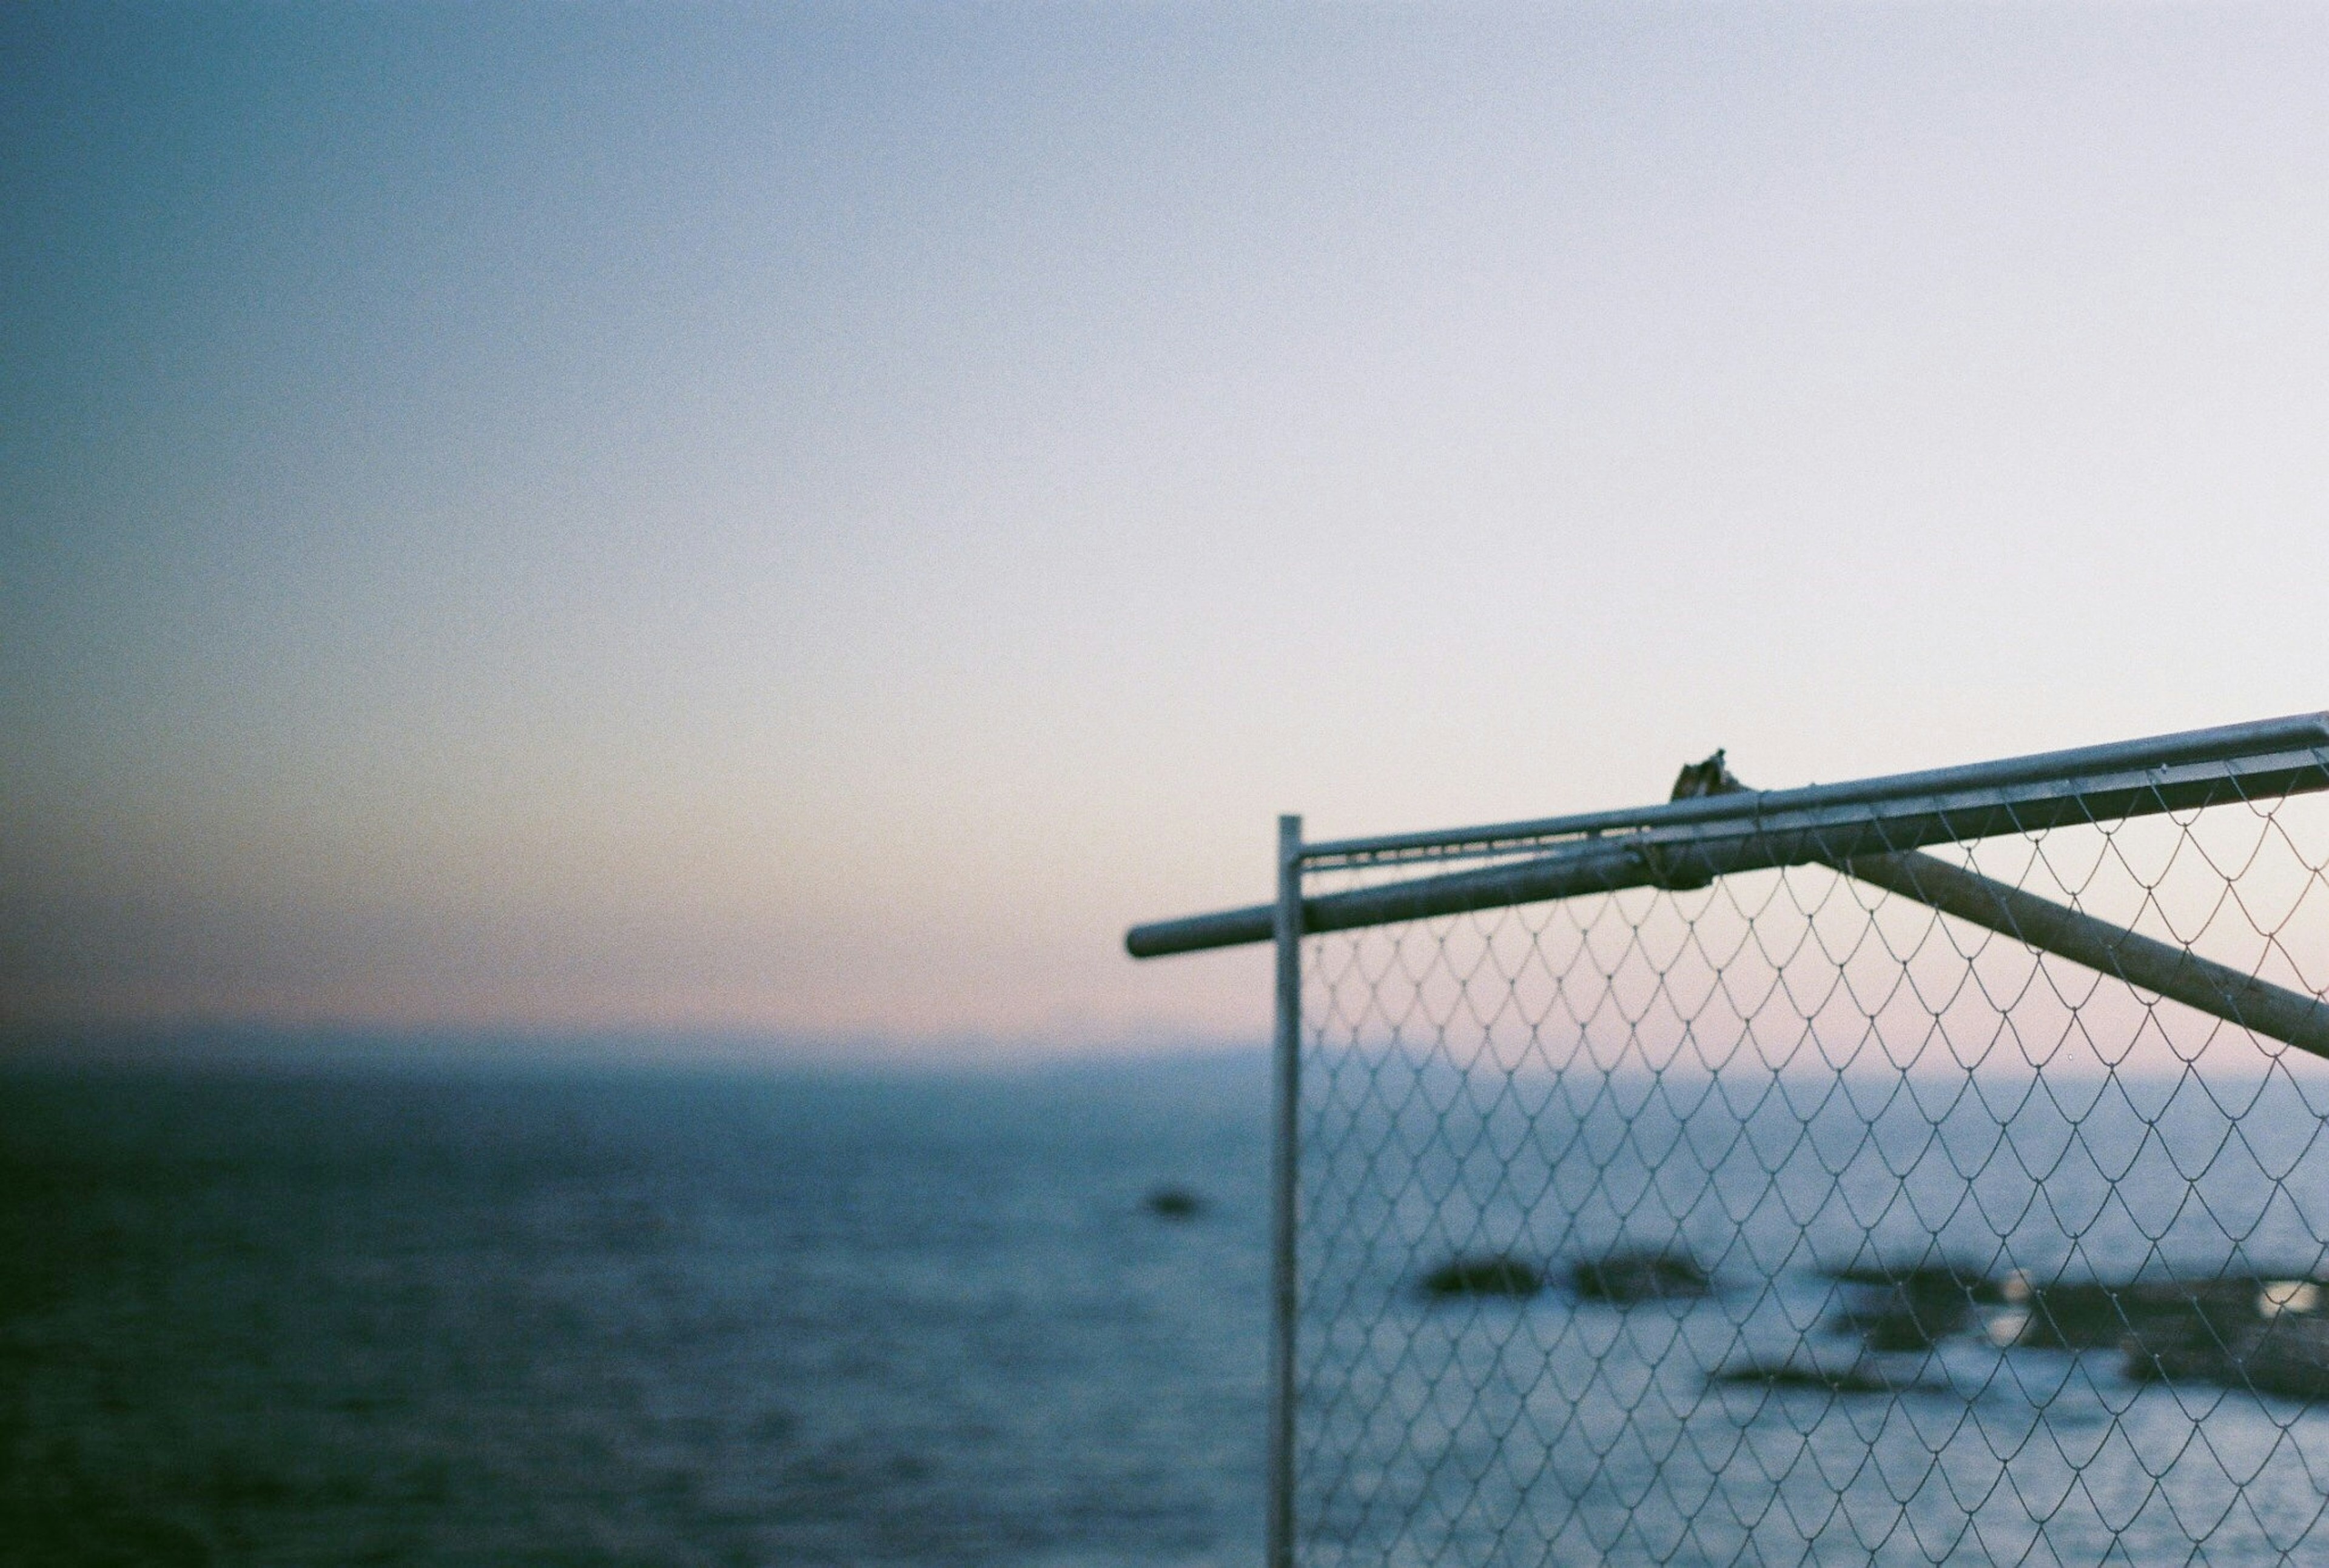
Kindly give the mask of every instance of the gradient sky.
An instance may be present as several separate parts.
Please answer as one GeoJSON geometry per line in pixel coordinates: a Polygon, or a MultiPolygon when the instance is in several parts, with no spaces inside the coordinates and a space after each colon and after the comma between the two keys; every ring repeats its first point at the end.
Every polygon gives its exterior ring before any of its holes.
{"type": "Polygon", "coordinates": [[[1127,923],[1266,897],[1275,812],[1339,835],[1638,803],[1717,744],[1758,784],[1834,779],[2329,706],[2329,11],[2145,7],[1255,8],[87,7],[0,11],[0,1019],[746,1031],[772,1047],[1259,1038],[1268,961],[1250,952],[1136,966],[1117,946],[1127,923]]]}

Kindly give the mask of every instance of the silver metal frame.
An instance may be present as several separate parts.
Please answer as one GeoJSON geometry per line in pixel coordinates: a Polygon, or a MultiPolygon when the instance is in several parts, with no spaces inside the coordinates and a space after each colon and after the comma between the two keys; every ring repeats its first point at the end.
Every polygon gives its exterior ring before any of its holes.
{"type": "Polygon", "coordinates": [[[2316,1055],[2329,1057],[2329,1005],[1918,851],[1928,846],[2329,790],[2329,713],[2314,713],[1999,761],[1786,791],[1743,790],[1627,810],[1305,845],[1300,816],[1280,816],[1273,903],[1136,926],[1125,942],[1139,959],[1266,941],[1276,944],[1272,1183],[1272,1317],[1266,1550],[1268,1568],[1294,1568],[1302,939],[1303,935],[1640,887],[1694,888],[1729,873],[1816,863],[2316,1055]],[[1491,863],[1306,899],[1302,881],[1308,869],[1432,866],[1467,860],[1491,863]]]}
{"type": "MultiPolygon", "coordinates": [[[[1300,851],[1305,868],[1391,866],[1414,861],[1490,860],[1497,862],[1303,900],[1305,931],[1327,932],[1640,887],[1693,887],[1733,872],[1843,861],[2076,823],[2120,820],[2329,789],[2329,714],[2312,715],[1961,767],[1787,791],[1744,791],[1640,808],[1471,829],[1309,844],[1300,851]]],[[[1278,932],[1276,905],[1262,905],[1136,926],[1126,936],[1127,950],[1140,959],[1272,940],[1278,932]]]]}
{"type": "Polygon", "coordinates": [[[1276,1105],[1273,1130],[1272,1214],[1272,1321],[1266,1559],[1268,1568],[1292,1568],[1294,1562],[1294,1489],[1297,1361],[1301,994],[1300,945],[1303,934],[1302,879],[1305,863],[1300,816],[1279,817],[1276,946],[1274,1058],[1276,1105]]]}
{"type": "Polygon", "coordinates": [[[2329,749],[2329,712],[2315,712],[2133,740],[1825,785],[1711,795],[1639,807],[1488,826],[1313,843],[1305,851],[1306,863],[1322,866],[1504,854],[1555,840],[1620,831],[1747,819],[1762,821],[1825,809],[1844,812],[1877,803],[1964,798],[1994,790],[2003,795],[2047,794],[2049,786],[2096,781],[2191,765],[2260,758],[2277,753],[2329,749]]]}

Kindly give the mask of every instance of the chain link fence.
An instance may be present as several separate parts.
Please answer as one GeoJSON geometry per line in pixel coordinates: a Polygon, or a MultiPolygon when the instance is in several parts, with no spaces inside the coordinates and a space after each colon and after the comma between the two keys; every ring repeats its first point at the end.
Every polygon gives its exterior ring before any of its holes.
{"type": "Polygon", "coordinates": [[[1262,917],[1298,963],[1281,966],[1281,1278],[1272,1554],[1305,1563],[2268,1563],[2329,1560],[2329,722],[2315,717],[1809,792],[1744,792],[1717,757],[1683,773],[1676,804],[1542,823],[1288,849],[1278,906],[1136,931],[1136,953],[1250,940],[1262,917]]]}

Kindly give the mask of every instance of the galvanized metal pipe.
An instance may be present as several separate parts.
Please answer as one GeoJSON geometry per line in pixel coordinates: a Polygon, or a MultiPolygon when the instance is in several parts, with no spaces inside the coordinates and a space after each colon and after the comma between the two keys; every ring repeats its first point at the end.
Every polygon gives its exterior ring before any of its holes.
{"type": "MultiPolygon", "coordinates": [[[[2029,760],[1990,765],[1981,786],[1940,795],[1897,795],[1897,780],[1869,781],[1853,797],[1803,805],[1800,792],[1739,792],[1674,803],[1678,808],[1728,803],[1728,814],[1561,842],[1526,859],[1301,901],[1300,867],[1321,851],[1293,840],[1297,861],[1290,889],[1282,869],[1278,903],[1134,928],[1126,944],[1140,958],[1278,938],[1282,968],[1289,897],[1297,931],[1334,931],[1649,886],[1670,888],[1699,887],[1723,874],[1817,863],[2307,1052],[2329,1057],[2329,1005],[1918,851],[1919,846],[2087,822],[2117,820],[2329,788],[2329,752],[2319,746],[2266,755],[2193,756],[2234,739],[2306,737],[2323,716],[2308,717],[2062,755],[2117,765],[2127,756],[2179,753],[2184,760],[2138,773],[2032,781],[2029,760]]],[[[1899,777],[1963,779],[1982,769],[1899,777]]]]}
{"type": "Polygon", "coordinates": [[[1306,849],[1306,858],[1314,865],[1334,862],[1376,863],[1409,857],[1513,852],[1550,840],[1631,830],[1708,823],[1926,797],[1940,797],[2039,785],[2287,751],[2329,749],[2329,713],[2316,712],[1985,762],[1786,790],[1708,795],[1639,807],[1468,828],[1315,842],[1306,849]]]}
{"type": "Polygon", "coordinates": [[[1297,814],[1278,818],[1278,897],[1272,911],[1276,945],[1275,1089],[1272,1175],[1272,1312],[1266,1549],[1268,1568],[1293,1568],[1295,1557],[1295,1431],[1297,1391],[1297,1267],[1301,1015],[1301,944],[1304,931],[1302,819],[1297,814]]]}
{"type": "Polygon", "coordinates": [[[1916,852],[1851,858],[1836,867],[1857,879],[2167,998],[2258,1034],[2329,1058],[2329,1008],[2318,999],[2244,973],[2186,950],[2116,925],[1935,857],[1916,852]]]}
{"type": "MultiPolygon", "coordinates": [[[[1687,887],[1740,872],[1905,851],[1938,844],[2329,789],[2329,749],[2306,749],[2182,764],[2144,771],[1966,790],[1950,794],[1838,801],[1782,810],[1769,803],[1789,792],[1753,792],[1676,803],[1677,807],[1740,803],[1738,809],[1721,818],[1567,840],[1521,859],[1310,898],[1303,903],[1305,930],[1327,932],[1642,887],[1687,887]]],[[[1133,927],[1126,938],[1128,952],[1143,958],[1268,941],[1277,931],[1274,906],[1257,906],[1133,927]]]]}

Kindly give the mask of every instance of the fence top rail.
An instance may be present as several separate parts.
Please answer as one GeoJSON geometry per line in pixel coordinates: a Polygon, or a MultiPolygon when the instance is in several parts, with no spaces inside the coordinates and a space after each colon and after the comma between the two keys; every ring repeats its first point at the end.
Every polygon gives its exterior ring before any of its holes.
{"type": "Polygon", "coordinates": [[[1751,790],[1627,808],[1480,826],[1315,842],[1303,846],[1300,857],[1306,866],[1321,868],[1504,855],[1553,841],[1618,831],[1690,826],[1878,804],[1904,799],[1941,797],[2038,784],[2060,784],[2075,789],[2083,781],[2196,763],[2329,747],[2329,712],[2315,712],[1966,765],[1781,790],[1751,790]]]}
{"type": "MultiPolygon", "coordinates": [[[[1989,763],[1792,790],[1737,792],[1640,808],[1486,827],[1304,845],[1297,855],[1304,870],[1484,860],[1477,869],[1438,873],[1304,900],[1306,929],[1337,929],[1642,885],[1684,886],[1729,872],[1905,850],[2089,821],[2117,820],[2329,789],[2329,714],[2318,713],[1989,763]]],[[[1270,940],[1275,907],[1257,905],[1135,926],[1125,938],[1131,955],[1146,958],[1270,940]]]]}

